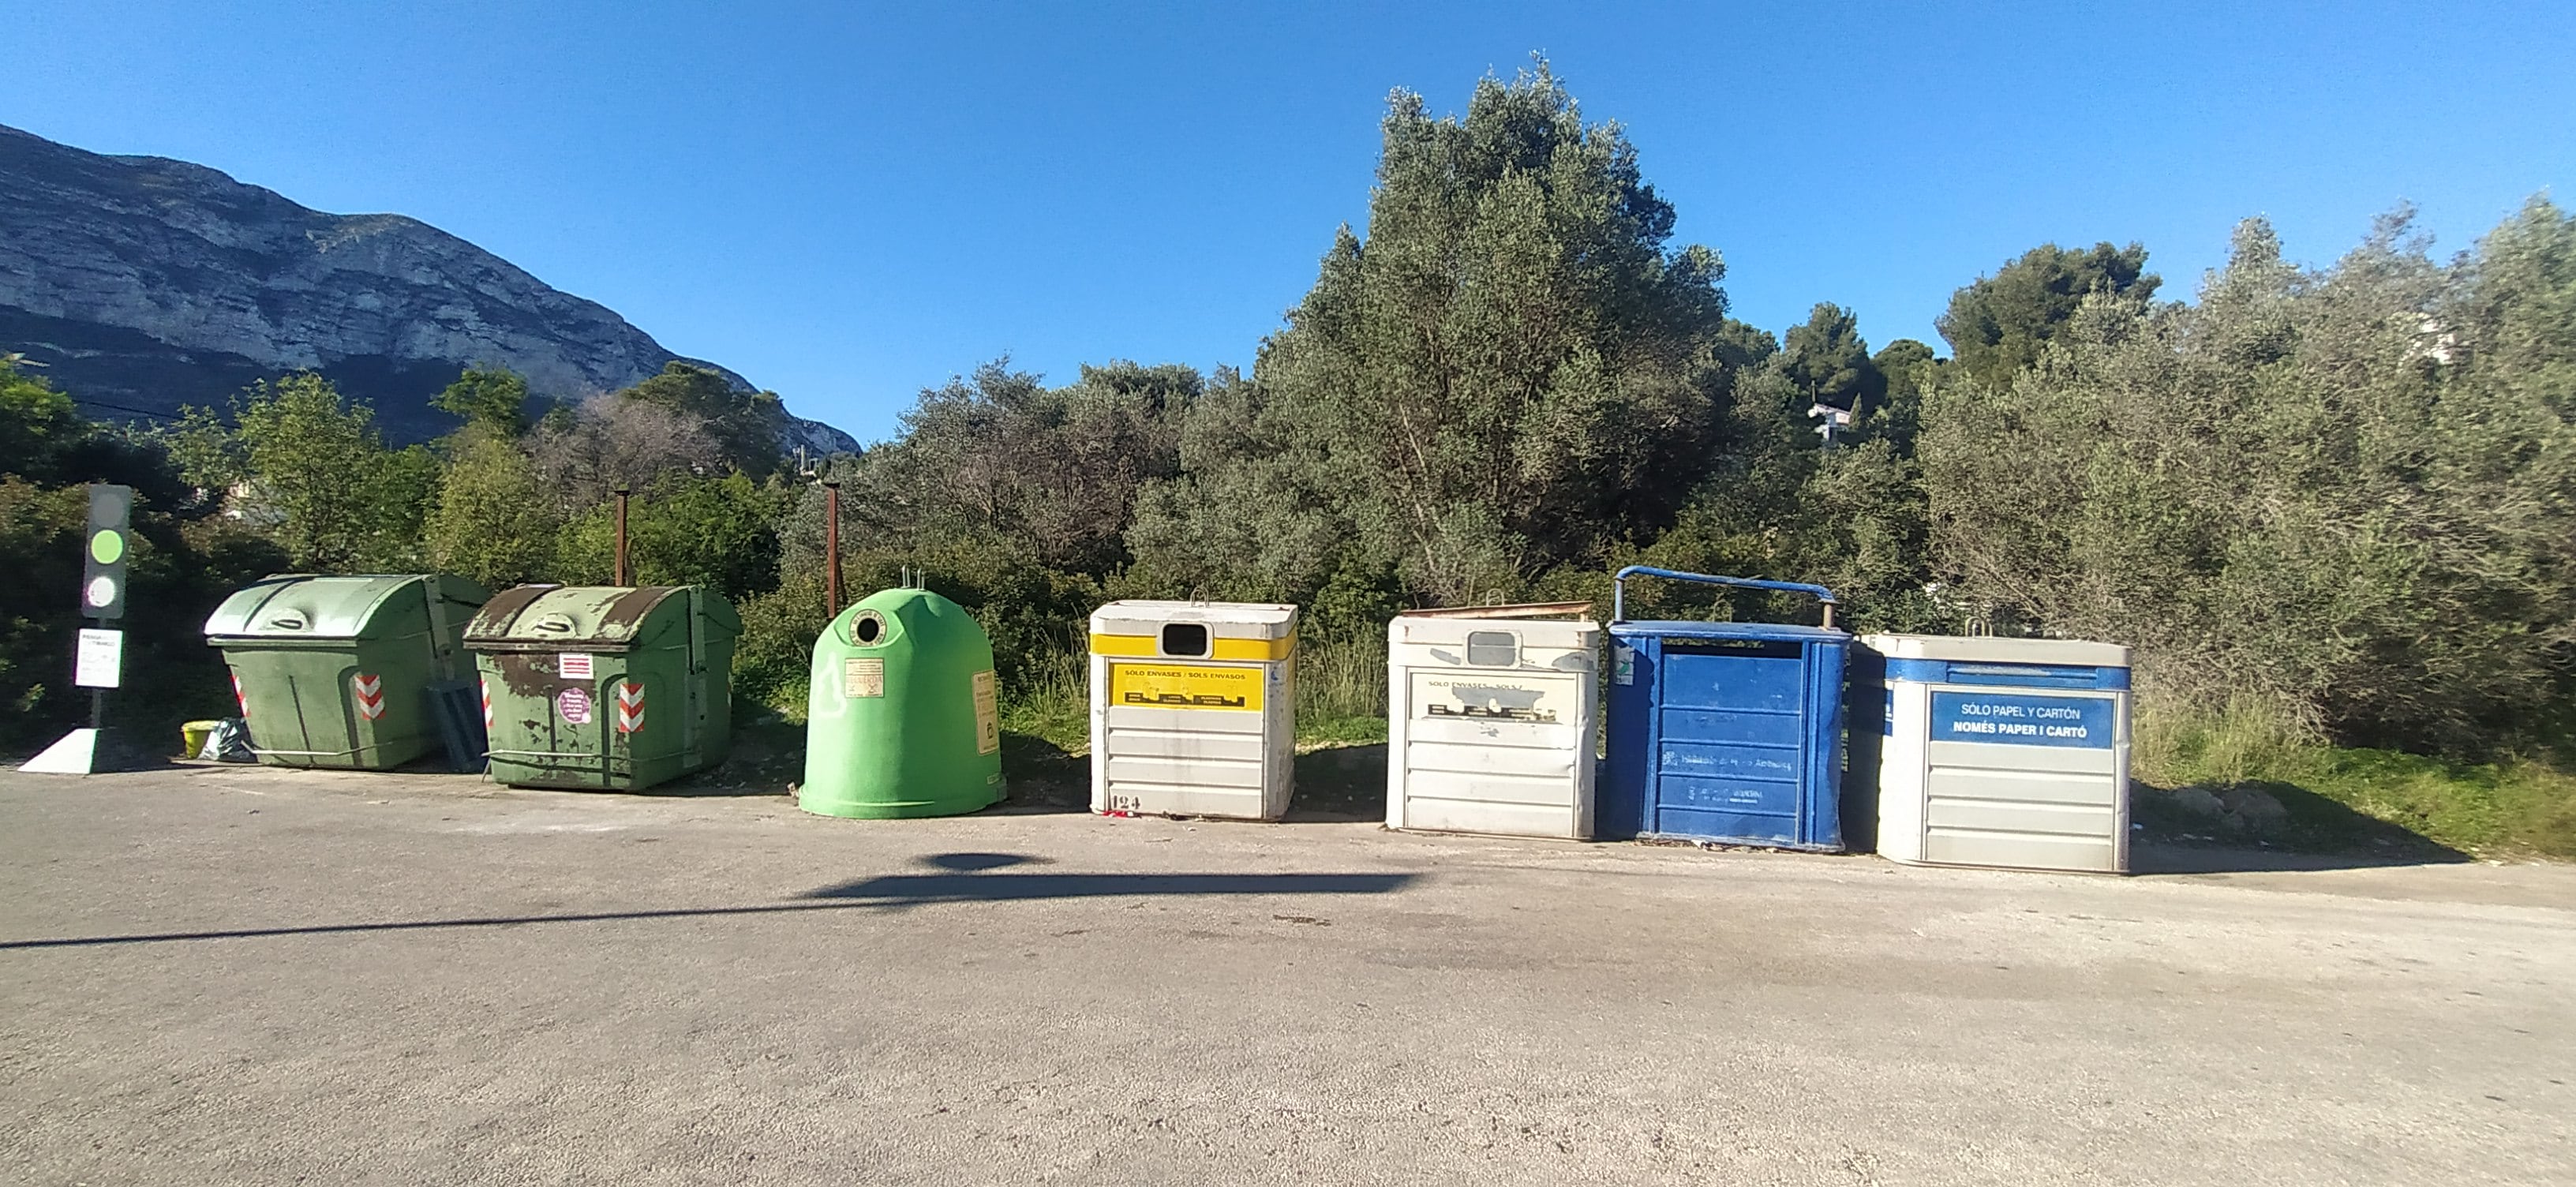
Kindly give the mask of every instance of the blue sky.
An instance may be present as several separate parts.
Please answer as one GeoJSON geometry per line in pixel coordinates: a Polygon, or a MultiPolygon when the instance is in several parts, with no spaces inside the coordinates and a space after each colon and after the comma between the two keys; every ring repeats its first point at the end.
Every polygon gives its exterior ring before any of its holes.
{"type": "Polygon", "coordinates": [[[2171,295],[2189,295],[2242,216],[2272,217],[2294,256],[2322,263],[2354,244],[2376,213],[2412,200],[2442,251],[2461,249],[2538,190],[2567,200],[2576,151],[2576,18],[2565,4],[1394,5],[150,4],[16,0],[0,82],[0,121],[91,150],[194,159],[326,211],[408,213],[476,242],[562,289],[606,303],[677,351],[719,361],[865,439],[885,436],[916,391],[1001,354],[1059,381],[1109,358],[1250,367],[1260,340],[1304,293],[1338,223],[1363,224],[1386,94],[1407,87],[1441,111],[1462,111],[1476,79],[1545,52],[1591,118],[1623,123],[1650,179],[1679,210],[1679,239],[1719,249],[1737,316],[1778,331],[1823,299],[1854,309],[1870,342],[1924,338],[1952,289],[2038,242],[2144,241],[2171,295]]]}

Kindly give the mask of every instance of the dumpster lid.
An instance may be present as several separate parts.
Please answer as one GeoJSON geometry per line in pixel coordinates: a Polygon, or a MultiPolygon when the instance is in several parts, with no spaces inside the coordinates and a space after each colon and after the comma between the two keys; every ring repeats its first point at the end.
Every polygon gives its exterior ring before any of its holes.
{"type": "Polygon", "coordinates": [[[1472,617],[1445,612],[1421,613],[1407,612],[1396,616],[1390,621],[1389,642],[1399,645],[1410,644],[1465,646],[1471,634],[1502,631],[1516,635],[1524,646],[1540,648],[1590,648],[1597,643],[1600,627],[1590,619],[1561,619],[1518,616],[1472,617]]]}
{"type": "Polygon", "coordinates": [[[1295,605],[1151,600],[1120,600],[1101,606],[1091,617],[1090,627],[1092,634],[1119,635],[1153,635],[1164,625],[1177,622],[1206,624],[1210,638],[1281,639],[1294,633],[1298,609],[1295,605]]]}
{"type": "Polygon", "coordinates": [[[1609,629],[1615,637],[1692,637],[1807,642],[1841,642],[1850,640],[1852,636],[1838,629],[1790,624],[1747,622],[1717,622],[1682,620],[1636,620],[1611,623],[1609,629]]]}
{"type": "Polygon", "coordinates": [[[1466,607],[1409,609],[1398,612],[1398,617],[1421,618],[1524,619],[1548,619],[1588,615],[1594,604],[1588,601],[1483,605],[1466,607]]]}
{"type": "Polygon", "coordinates": [[[727,599],[696,587],[590,587],[533,585],[516,587],[494,596],[465,630],[467,645],[491,648],[579,646],[597,650],[623,650],[636,643],[648,618],[675,597],[685,604],[694,591],[701,611],[713,624],[729,633],[739,633],[739,619],[727,599]]]}
{"type": "Polygon", "coordinates": [[[1871,634],[1861,639],[1867,646],[1890,658],[2040,665],[2130,668],[2131,651],[2127,646],[2091,641],[2032,638],[1976,637],[1903,634],[1871,634]]]}
{"type": "Polygon", "coordinates": [[[431,583],[431,591],[445,601],[471,607],[485,603],[485,591],[465,578],[441,574],[322,576],[307,574],[274,574],[231,594],[206,622],[204,632],[209,638],[270,638],[303,639],[355,638],[366,632],[377,610],[416,583],[431,583]]]}

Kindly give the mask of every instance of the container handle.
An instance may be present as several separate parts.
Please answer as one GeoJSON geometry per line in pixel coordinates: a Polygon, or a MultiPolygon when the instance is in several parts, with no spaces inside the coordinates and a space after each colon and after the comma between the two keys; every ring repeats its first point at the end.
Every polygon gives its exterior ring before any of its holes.
{"type": "Polygon", "coordinates": [[[267,624],[271,628],[287,630],[300,630],[306,628],[307,622],[303,617],[293,614],[285,614],[271,619],[267,624]]]}
{"type": "Polygon", "coordinates": [[[1837,598],[1825,587],[1814,584],[1700,574],[1633,565],[1620,569],[1614,576],[1614,598],[1613,621],[1624,621],[1624,584],[1632,576],[1648,576],[1706,584],[1814,595],[1823,607],[1822,626],[1833,629],[1837,598]]]}

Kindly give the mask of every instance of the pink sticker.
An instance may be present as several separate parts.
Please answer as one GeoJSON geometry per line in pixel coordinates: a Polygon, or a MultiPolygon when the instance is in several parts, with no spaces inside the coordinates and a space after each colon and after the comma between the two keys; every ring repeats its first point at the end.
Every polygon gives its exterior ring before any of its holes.
{"type": "Polygon", "coordinates": [[[592,718],[593,702],[590,694],[585,688],[569,687],[560,691],[555,699],[559,713],[567,723],[578,725],[588,724],[592,718]]]}

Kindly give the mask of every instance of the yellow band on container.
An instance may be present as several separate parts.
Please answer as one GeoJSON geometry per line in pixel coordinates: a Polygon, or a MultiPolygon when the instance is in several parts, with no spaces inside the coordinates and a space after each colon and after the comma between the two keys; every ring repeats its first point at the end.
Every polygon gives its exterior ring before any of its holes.
{"type": "Polygon", "coordinates": [[[1254,668],[1170,663],[1115,663],[1110,665],[1109,707],[1205,710],[1262,711],[1264,671],[1254,668]]]}
{"type": "Polygon", "coordinates": [[[1210,652],[1207,656],[1169,657],[1162,655],[1156,635],[1115,635],[1094,633],[1090,635],[1091,654],[1122,658],[1200,658],[1224,661],[1275,661],[1287,659],[1294,651],[1294,635],[1273,639],[1213,638],[1209,640],[1210,652]]]}

